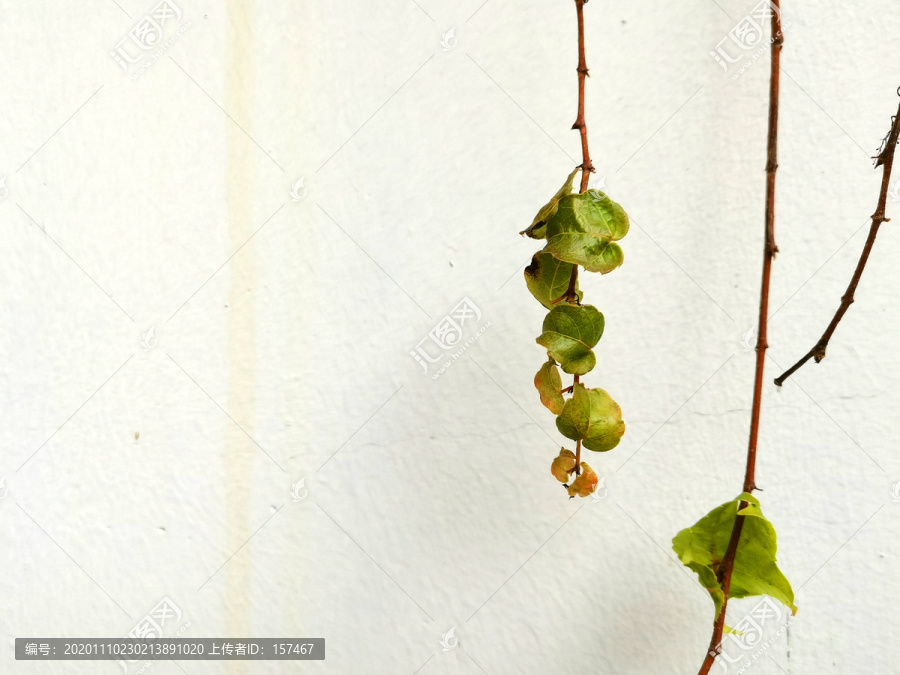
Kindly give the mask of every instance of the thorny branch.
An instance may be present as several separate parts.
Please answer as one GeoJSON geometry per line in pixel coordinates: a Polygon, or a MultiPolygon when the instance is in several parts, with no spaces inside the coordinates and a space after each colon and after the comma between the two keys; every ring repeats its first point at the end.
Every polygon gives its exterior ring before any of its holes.
{"type": "Polygon", "coordinates": [[[868,235],[855,270],[847,289],[835,314],[825,331],[813,347],[798,361],[775,380],[776,385],[781,386],[785,380],[812,358],[818,363],[825,358],[827,346],[837,326],[855,299],[855,292],[866,265],[881,223],[891,220],[885,217],[885,209],[895,151],[900,133],[900,106],[898,112],[893,118],[891,129],[876,159],[875,166],[883,166],[882,183],[875,213],[871,217],[872,221],[868,235]]]}
{"type": "MultiPolygon", "coordinates": [[[[767,147],[765,208],[765,234],[759,317],[759,328],[756,349],[756,363],[754,389],[747,459],[743,491],[749,493],[756,489],[755,470],[765,359],[765,352],[768,346],[767,339],[768,305],[772,262],[778,250],[774,236],[775,214],[775,182],[777,166],[777,140],[780,84],[780,57],[784,39],[781,24],[780,0],[771,0],[773,9],[771,20],[771,61],[767,147]]],[[[708,674],[720,650],[734,564],[745,517],[737,514],[725,556],[718,569],[717,576],[724,595],[724,601],[716,621],[707,654],[697,675],[708,674]]],[[[740,501],[739,511],[747,506],[746,502],[740,501]]]]}
{"type": "MultiPolygon", "coordinates": [[[[594,169],[590,156],[584,111],[585,107],[585,79],[590,75],[586,64],[584,30],[584,19],[583,8],[588,0],[575,0],[578,26],[578,45],[579,57],[577,70],[578,74],[578,109],[577,118],[572,128],[579,130],[581,138],[583,161],[581,165],[582,173],[580,192],[584,193],[587,189],[590,176],[594,169]]],[[[566,293],[563,297],[570,303],[577,304],[578,299],[576,290],[579,266],[574,263],[566,293]]],[[[581,440],[576,442],[576,457],[574,470],[577,476],[581,474],[581,440]]],[[[575,374],[572,389],[579,381],[579,376],[575,374]]]]}

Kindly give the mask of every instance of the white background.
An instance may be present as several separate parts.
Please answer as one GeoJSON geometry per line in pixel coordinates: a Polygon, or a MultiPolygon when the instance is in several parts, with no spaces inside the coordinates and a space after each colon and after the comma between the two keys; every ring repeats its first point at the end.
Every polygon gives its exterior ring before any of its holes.
{"type": "MultiPolygon", "coordinates": [[[[587,385],[606,388],[622,406],[628,431],[615,451],[585,457],[603,478],[608,498],[569,500],[548,469],[562,441],[531,382],[545,355],[535,343],[545,311],[527,292],[520,272],[540,244],[517,235],[581,159],[576,131],[576,19],[573,1],[458,0],[180,2],[182,17],[163,26],[174,44],[135,81],[109,55],[154,2],[0,2],[0,195],[0,374],[2,378],[0,549],[4,673],[118,673],[115,662],[14,663],[15,636],[124,636],[165,596],[183,613],[163,629],[187,637],[325,637],[326,662],[154,662],[153,673],[599,673],[694,674],[710,638],[713,603],[671,552],[671,536],[741,490],[755,355],[741,344],[755,339],[762,246],[768,54],[734,80],[709,55],[756,3],[743,0],[591,2],[587,5],[587,119],[597,176],[632,217],[624,267],[606,276],[582,275],[584,298],[605,313],[606,329],[587,385]],[[465,296],[491,325],[438,380],[423,372],[409,352],[465,296]]],[[[900,507],[890,489],[900,479],[897,231],[884,225],[859,290],[821,365],[809,364],[779,390],[770,380],[813,344],[836,309],[865,238],[881,180],[871,161],[897,107],[900,21],[894,3],[786,2],[772,317],[757,479],[765,513],[779,530],[778,562],[796,590],[797,617],[749,671],[762,674],[894,673],[900,652],[900,507]]],[[[729,607],[733,624],[756,603],[749,599],[729,607]]]]}

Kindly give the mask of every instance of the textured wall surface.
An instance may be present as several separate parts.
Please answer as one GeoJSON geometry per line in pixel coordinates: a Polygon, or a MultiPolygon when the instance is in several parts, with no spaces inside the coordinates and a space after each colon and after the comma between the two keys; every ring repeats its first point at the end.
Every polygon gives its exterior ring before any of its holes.
{"type": "MultiPolygon", "coordinates": [[[[616,450],[587,457],[605,483],[597,498],[569,500],[548,469],[563,440],[531,384],[545,354],[535,343],[544,313],[525,288],[521,270],[540,245],[517,235],[581,160],[576,118],[575,3],[561,0],[218,1],[97,0],[89,3],[1,0],[0,5],[0,377],[0,534],[1,672],[87,674],[124,672],[115,662],[14,662],[14,637],[124,636],[151,616],[167,637],[325,637],[328,659],[318,663],[155,661],[152,673],[507,674],[693,674],[708,644],[713,610],[709,597],[671,552],[671,536],[740,491],[749,419],[762,246],[768,55],[753,28],[754,0],[602,1],[587,4],[587,118],[596,177],[632,216],[624,266],[608,276],[583,275],[581,288],[607,318],[596,369],[585,379],[619,401],[629,429],[616,450]],[[470,310],[458,347],[443,351],[427,336],[466,299],[470,310]],[[424,369],[411,355],[417,345],[446,357],[424,369]],[[718,46],[743,59],[724,70],[710,55],[718,46]],[[178,611],[159,616],[164,598],[178,611]]],[[[766,514],[779,530],[778,562],[796,590],[797,617],[753,599],[731,603],[728,622],[745,627],[744,644],[728,641],[729,673],[892,673],[900,660],[900,454],[897,234],[893,222],[883,227],[859,291],[822,364],[808,365],[779,390],[770,380],[814,343],[836,308],[862,247],[881,180],[871,161],[898,105],[900,20],[894,3],[785,2],[777,243],[757,481],[766,514]]],[[[900,181],[887,206],[900,223],[900,181]]]]}

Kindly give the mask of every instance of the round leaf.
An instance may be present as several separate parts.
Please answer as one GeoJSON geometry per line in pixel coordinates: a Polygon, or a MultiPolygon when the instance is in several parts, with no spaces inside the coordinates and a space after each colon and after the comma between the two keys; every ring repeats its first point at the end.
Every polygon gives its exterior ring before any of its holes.
{"type": "Polygon", "coordinates": [[[581,194],[571,194],[560,198],[554,215],[547,221],[546,232],[547,244],[544,250],[561,260],[583,266],[587,271],[608,273],[623,263],[624,255],[621,248],[615,243],[627,234],[629,227],[628,216],[622,207],[603,193],[592,190],[581,194]]]}
{"type": "MultiPolygon", "coordinates": [[[[536,299],[548,309],[552,310],[555,306],[552,301],[559,299],[566,293],[574,265],[558,259],[543,250],[533,256],[531,264],[525,268],[524,275],[529,290],[536,299]]],[[[579,290],[576,282],[576,293],[580,302],[583,295],[579,290]]]]}
{"type": "Polygon", "coordinates": [[[562,412],[557,418],[557,427],[564,436],[573,440],[582,440],[583,446],[587,449],[600,452],[611,450],[618,444],[625,431],[625,424],[621,416],[621,409],[605,390],[599,389],[586,389],[582,383],[574,384],[573,395],[565,404],[562,412]]]}
{"type": "Polygon", "coordinates": [[[596,358],[591,350],[598,342],[604,330],[604,316],[594,307],[589,305],[579,306],[562,304],[554,307],[544,319],[542,335],[535,339],[537,343],[545,347],[552,358],[559,362],[563,370],[570,374],[583,375],[591,371],[596,363],[596,358]]]}

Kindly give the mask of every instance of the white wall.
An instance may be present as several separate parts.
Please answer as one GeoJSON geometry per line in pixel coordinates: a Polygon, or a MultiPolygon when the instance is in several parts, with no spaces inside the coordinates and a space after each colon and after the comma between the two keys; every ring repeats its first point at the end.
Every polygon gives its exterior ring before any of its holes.
{"type": "MultiPolygon", "coordinates": [[[[544,355],[535,342],[544,312],[526,290],[520,272],[539,245],[517,235],[580,159],[576,112],[575,10],[572,1],[436,0],[337,3],[185,0],[164,29],[173,46],[135,81],[108,54],[153,5],[142,0],[0,2],[0,172],[9,191],[0,202],[0,374],[2,378],[0,549],[4,673],[121,673],[114,662],[12,662],[14,637],[123,636],[165,596],[183,613],[162,628],[171,637],[326,637],[325,663],[156,661],[153,673],[524,673],[696,673],[709,638],[713,603],[670,551],[671,536],[741,490],[754,360],[741,341],[756,326],[762,245],[768,54],[734,80],[708,54],[756,4],[745,0],[591,2],[587,6],[587,117],[597,176],[632,217],[624,267],[605,277],[585,275],[581,286],[608,323],[588,385],[607,388],[623,407],[628,432],[615,451],[586,458],[606,481],[607,499],[569,501],[548,470],[562,440],[531,384],[544,355]],[[484,332],[438,380],[425,374],[409,352],[465,296],[480,309],[484,332]]],[[[820,365],[809,364],[779,391],[770,380],[814,343],[837,306],[863,243],[881,179],[871,160],[897,106],[900,18],[890,2],[819,2],[786,4],[772,318],[757,480],[765,512],[779,530],[779,564],[794,586],[799,613],[752,665],[751,673],[890,673],[900,657],[899,505],[890,493],[900,476],[897,233],[885,224],[853,304],[820,365]]],[[[733,602],[729,621],[736,624],[756,603],[733,602]]]]}

